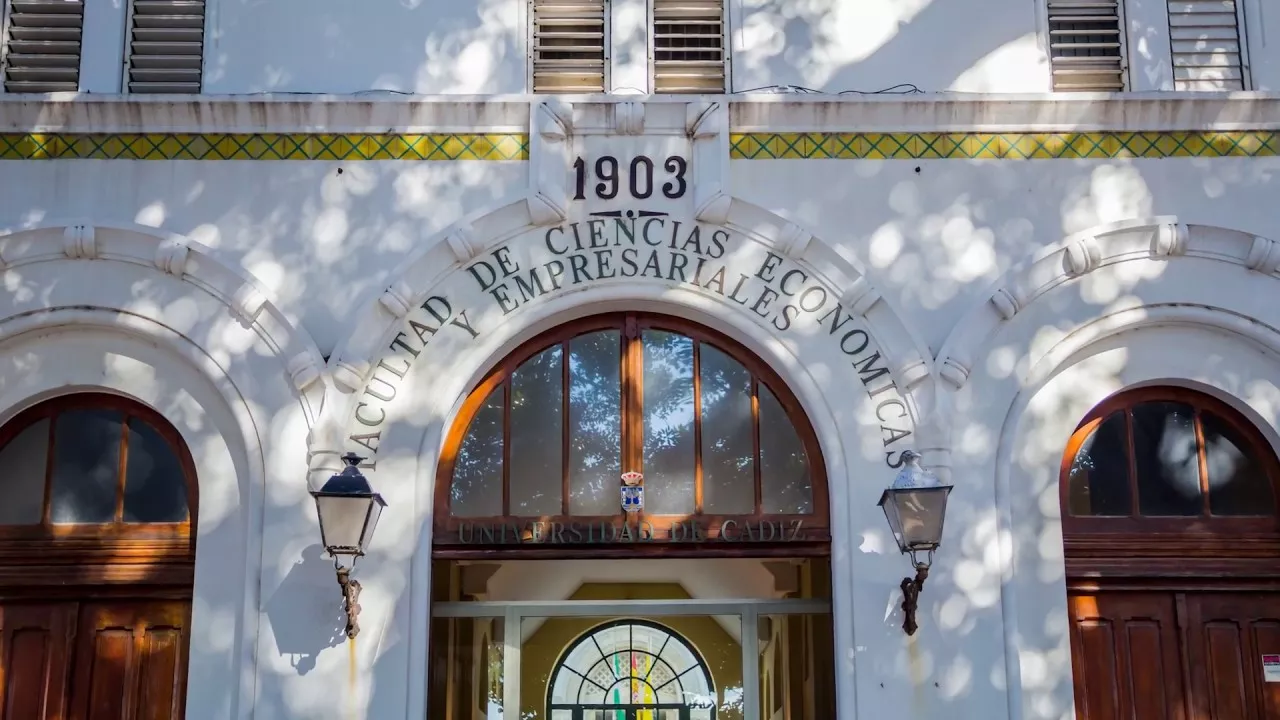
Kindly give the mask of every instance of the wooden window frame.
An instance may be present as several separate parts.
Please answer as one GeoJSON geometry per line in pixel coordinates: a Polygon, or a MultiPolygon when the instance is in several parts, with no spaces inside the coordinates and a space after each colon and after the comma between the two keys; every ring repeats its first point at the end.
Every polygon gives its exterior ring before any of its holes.
{"type": "Polygon", "coordinates": [[[1183,561],[1216,558],[1223,569],[1230,564],[1249,565],[1253,559],[1280,557],[1280,461],[1257,427],[1224,402],[1201,392],[1185,388],[1162,386],[1120,392],[1099,404],[1083,418],[1067,444],[1060,463],[1059,494],[1064,542],[1071,571],[1071,559],[1091,559],[1086,565],[1101,570],[1098,559],[1111,559],[1122,565],[1139,556],[1146,566],[1129,568],[1144,575],[1196,570],[1183,561]],[[1203,506],[1201,516],[1141,516],[1133,449],[1131,412],[1137,405],[1154,402],[1175,402],[1194,408],[1203,506]],[[1124,516],[1079,516],[1069,513],[1070,468],[1083,443],[1104,420],[1117,412],[1124,413],[1126,431],[1125,436],[1131,504],[1130,513],[1124,516]],[[1200,416],[1206,411],[1233,429],[1246,445],[1240,449],[1260,465],[1271,484],[1273,505],[1269,515],[1239,516],[1209,515],[1208,477],[1200,416]]]}
{"type": "Polygon", "coordinates": [[[142,582],[159,585],[189,585],[193,579],[195,520],[199,503],[194,460],[178,432],[159,412],[121,396],[96,392],[63,395],[40,403],[17,414],[0,429],[0,449],[33,424],[43,419],[50,419],[41,524],[35,525],[0,525],[0,587],[54,585],[88,585],[142,582]],[[187,494],[188,517],[186,521],[159,523],[125,523],[122,518],[128,455],[128,430],[121,432],[115,520],[107,523],[54,524],[50,520],[56,415],[73,410],[107,410],[121,413],[123,429],[133,419],[149,425],[171,448],[179,459],[187,494]]]}
{"type": "MultiPolygon", "coordinates": [[[[725,522],[804,522],[798,539],[781,544],[791,549],[790,554],[826,554],[829,543],[829,502],[826,471],[817,437],[798,400],[781,377],[741,344],[720,333],[681,318],[653,313],[629,312],[592,316],[561,325],[520,345],[486,375],[464,401],[447,434],[438,466],[435,500],[435,529],[433,543],[438,546],[457,546],[462,523],[526,523],[532,521],[610,523],[617,529],[629,521],[621,510],[611,515],[568,515],[569,476],[563,472],[561,482],[561,513],[554,516],[524,516],[454,517],[450,511],[450,494],[456,457],[472,421],[492,391],[504,386],[503,453],[503,508],[506,513],[510,499],[509,456],[510,448],[509,385],[511,375],[526,361],[558,343],[565,347],[563,365],[567,369],[567,343],[578,336],[603,330],[617,330],[621,338],[621,472],[640,468],[643,432],[643,405],[642,332],[648,330],[673,332],[690,338],[695,344],[693,375],[694,397],[695,512],[688,515],[652,515],[641,511],[635,521],[650,521],[657,527],[666,527],[670,522],[698,518],[704,522],[710,540],[716,540],[725,522]],[[804,514],[762,513],[762,484],[760,462],[754,463],[755,512],[737,515],[702,513],[703,485],[701,435],[700,353],[696,351],[701,343],[709,343],[739,363],[752,375],[753,449],[757,458],[760,454],[758,385],[762,380],[783,408],[805,450],[809,466],[812,512],[804,514]]],[[[672,555],[665,543],[636,543],[627,545],[627,553],[635,555],[650,549],[672,555]]],[[[567,445],[569,415],[565,407],[562,435],[567,445]]],[[[569,548],[564,545],[547,548],[562,557],[569,548]]],[[[561,468],[568,468],[566,449],[562,447],[561,468]]],[[[596,556],[603,548],[593,545],[596,556]]],[[[566,382],[562,397],[568,398],[566,382]]],[[[463,557],[455,551],[450,557],[463,557]]]]}

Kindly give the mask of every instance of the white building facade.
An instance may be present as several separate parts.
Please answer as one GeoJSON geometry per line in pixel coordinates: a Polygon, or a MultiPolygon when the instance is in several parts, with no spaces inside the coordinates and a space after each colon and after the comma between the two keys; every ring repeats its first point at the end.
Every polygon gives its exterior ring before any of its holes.
{"type": "Polygon", "coordinates": [[[1280,313],[1272,299],[1280,290],[1280,12],[1263,2],[761,2],[596,0],[393,3],[8,0],[0,126],[0,515],[0,694],[17,717],[668,719],[717,718],[1280,718],[1280,313]],[[351,451],[387,506],[359,565],[359,634],[351,638],[311,497],[351,451]],[[953,491],[912,634],[904,633],[901,581],[911,570],[877,504],[910,449],[953,491]],[[616,488],[642,487],[643,509],[623,509],[616,488]]]}

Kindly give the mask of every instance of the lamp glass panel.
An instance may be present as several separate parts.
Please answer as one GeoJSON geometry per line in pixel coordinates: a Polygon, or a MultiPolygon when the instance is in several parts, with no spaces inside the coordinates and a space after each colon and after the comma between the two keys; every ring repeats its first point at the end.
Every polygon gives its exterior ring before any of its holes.
{"type": "Polygon", "coordinates": [[[324,541],[327,548],[358,548],[368,511],[368,505],[374,501],[366,497],[322,496],[317,498],[317,505],[324,541]]]}
{"type": "Polygon", "coordinates": [[[888,523],[900,550],[905,552],[907,547],[903,544],[902,525],[902,521],[899,512],[899,507],[894,498],[894,496],[891,492],[888,496],[882,499],[881,506],[885,513],[888,523]]]}
{"type": "Polygon", "coordinates": [[[367,522],[365,523],[359,547],[362,552],[368,548],[373,536],[382,511],[385,506],[375,498],[370,498],[368,507],[367,522]]]}
{"type": "Polygon", "coordinates": [[[896,505],[901,527],[902,544],[907,548],[926,548],[936,546],[941,538],[947,498],[947,489],[917,489],[896,491],[891,497],[891,503],[896,505]]]}

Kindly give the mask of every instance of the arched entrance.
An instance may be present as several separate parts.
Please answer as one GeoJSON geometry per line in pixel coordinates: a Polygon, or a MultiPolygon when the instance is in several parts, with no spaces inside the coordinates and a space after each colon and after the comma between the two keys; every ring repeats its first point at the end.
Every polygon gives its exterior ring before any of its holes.
{"type": "Polygon", "coordinates": [[[197,496],[193,461],[177,432],[158,412],[116,395],[80,393],[45,401],[17,415],[0,430],[0,568],[0,707],[13,718],[95,720],[183,717],[194,555],[193,528],[197,496]]]}
{"type": "Polygon", "coordinates": [[[686,320],[663,315],[628,312],[587,317],[532,338],[495,366],[469,394],[449,431],[439,466],[433,544],[430,717],[452,720],[472,717],[556,720],[688,720],[832,717],[834,708],[827,489],[823,460],[812,428],[782,379],[737,342],[686,320]],[[706,675],[675,696],[669,681],[696,671],[706,675]],[[679,668],[664,656],[682,650],[679,668]],[[673,676],[656,684],[647,681],[655,673],[673,676]],[[642,674],[630,664],[653,660],[642,674]]]}
{"type": "Polygon", "coordinates": [[[1277,502],[1280,462],[1255,427],[1227,404],[1209,395],[1181,388],[1149,387],[1117,394],[1090,411],[1071,438],[1063,458],[1060,485],[1071,625],[1070,634],[1077,714],[1080,718],[1241,719],[1280,718],[1280,506],[1277,502]]]}

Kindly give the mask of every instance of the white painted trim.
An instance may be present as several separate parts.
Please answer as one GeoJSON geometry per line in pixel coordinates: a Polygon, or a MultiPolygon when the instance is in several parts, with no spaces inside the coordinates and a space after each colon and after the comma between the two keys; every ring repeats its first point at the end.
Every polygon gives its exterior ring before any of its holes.
{"type": "Polygon", "coordinates": [[[748,608],[761,615],[820,614],[831,613],[831,603],[824,600],[765,600],[753,598],[727,600],[722,599],[634,600],[567,600],[554,602],[522,601],[440,602],[432,604],[431,614],[436,617],[497,617],[512,613],[521,618],[570,617],[593,617],[630,614],[673,616],[741,615],[748,608]]]}

